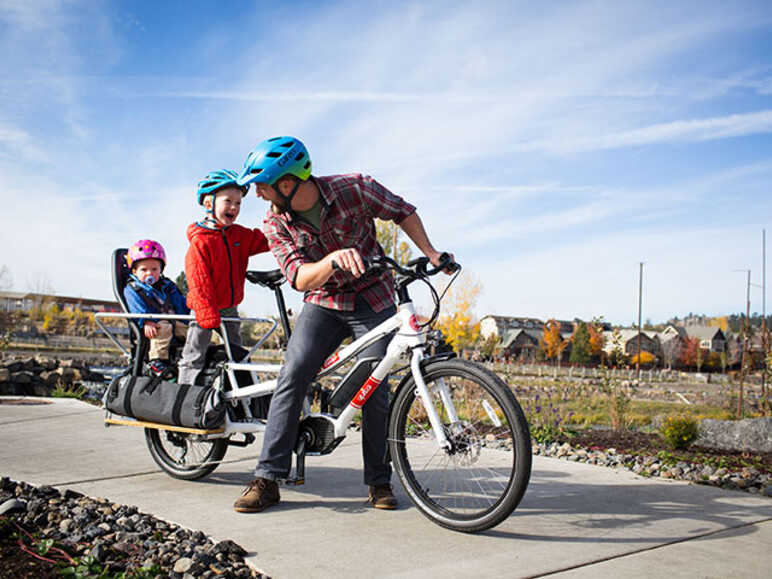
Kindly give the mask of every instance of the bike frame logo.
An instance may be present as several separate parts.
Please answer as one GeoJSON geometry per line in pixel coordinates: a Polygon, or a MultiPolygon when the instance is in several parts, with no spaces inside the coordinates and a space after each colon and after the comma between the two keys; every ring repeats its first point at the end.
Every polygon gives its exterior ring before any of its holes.
{"type": "Polygon", "coordinates": [[[325,370],[332,366],[338,362],[340,358],[339,353],[335,353],[335,354],[329,357],[324,363],[321,370],[325,370]]]}
{"type": "Polygon", "coordinates": [[[381,381],[371,376],[365,383],[351,402],[350,405],[357,409],[361,409],[374,391],[379,385],[381,381]]]}
{"type": "Polygon", "coordinates": [[[412,329],[417,332],[418,332],[420,328],[417,316],[414,314],[410,316],[409,320],[409,324],[411,328],[412,329]]]}

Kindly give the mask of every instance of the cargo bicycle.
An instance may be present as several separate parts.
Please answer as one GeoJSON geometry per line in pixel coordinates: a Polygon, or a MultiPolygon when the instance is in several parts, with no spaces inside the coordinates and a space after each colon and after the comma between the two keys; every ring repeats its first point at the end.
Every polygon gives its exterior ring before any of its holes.
{"type": "MultiPolygon", "coordinates": [[[[410,358],[404,376],[394,390],[388,420],[388,450],[393,466],[412,503],[434,523],[460,532],[477,532],[498,525],[514,511],[525,493],[531,470],[531,445],[527,421],[511,389],[495,374],[479,364],[456,358],[452,352],[429,355],[429,350],[439,337],[427,328],[439,316],[440,298],[428,278],[453,265],[448,256],[438,268],[431,268],[427,258],[420,258],[402,266],[386,257],[368,264],[368,271],[390,269],[394,275],[398,307],[396,314],[327,358],[316,379],[329,377],[356,358],[352,366],[331,391],[320,390],[319,411],[312,411],[308,400],[301,415],[295,452],[295,470],[286,483],[301,484],[305,481],[305,456],[329,454],[341,443],[354,419],[373,391],[381,385],[404,357],[410,358]],[[417,280],[426,283],[434,300],[434,310],[428,321],[420,322],[407,288],[417,280]],[[357,358],[361,351],[386,336],[392,336],[383,359],[357,358]]],[[[221,328],[224,340],[220,358],[210,370],[211,381],[227,408],[221,428],[205,430],[135,422],[136,426],[144,426],[147,444],[155,462],[172,477],[193,480],[210,474],[222,460],[229,445],[246,446],[265,428],[266,409],[277,379],[261,379],[267,374],[278,374],[279,365],[249,362],[249,353],[237,356],[228,340],[224,322],[221,328]]],[[[284,331],[289,335],[289,324],[280,287],[284,280],[279,270],[247,273],[248,280],[274,290],[284,331]]],[[[112,317],[143,317],[135,314],[102,314],[95,317],[109,335],[101,320],[112,317]]],[[[109,417],[105,420],[118,424],[132,424],[131,420],[109,417]]],[[[144,315],[153,318],[190,319],[185,316],[144,315]]],[[[278,325],[274,325],[251,350],[257,348],[278,325]]],[[[141,364],[134,356],[133,371],[141,371],[141,364]]]]}

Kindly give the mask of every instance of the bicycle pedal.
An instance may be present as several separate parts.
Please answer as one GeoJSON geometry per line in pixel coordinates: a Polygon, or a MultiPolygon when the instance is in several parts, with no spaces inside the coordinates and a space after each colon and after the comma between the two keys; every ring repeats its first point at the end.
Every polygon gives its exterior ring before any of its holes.
{"type": "Polygon", "coordinates": [[[303,478],[292,477],[285,480],[285,485],[297,486],[304,485],[305,483],[305,479],[303,478]]]}

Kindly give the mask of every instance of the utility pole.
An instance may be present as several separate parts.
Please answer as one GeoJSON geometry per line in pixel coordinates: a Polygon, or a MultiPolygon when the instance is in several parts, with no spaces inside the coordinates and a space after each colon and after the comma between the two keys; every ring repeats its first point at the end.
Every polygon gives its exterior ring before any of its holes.
{"type": "Polygon", "coordinates": [[[639,262],[639,282],[638,305],[638,326],[637,347],[636,370],[638,384],[640,384],[640,372],[641,350],[641,330],[642,308],[642,275],[644,262],[639,262]]]}
{"type": "Polygon", "coordinates": [[[743,351],[741,361],[741,375],[739,387],[737,406],[737,418],[741,420],[742,416],[744,379],[749,355],[749,332],[750,326],[749,322],[750,302],[751,270],[747,270],[746,310],[746,314],[744,322],[744,330],[743,351]]]}
{"type": "Polygon", "coordinates": [[[762,231],[762,345],[763,355],[762,359],[763,363],[762,374],[761,402],[762,412],[766,416],[769,412],[769,402],[767,397],[766,378],[768,366],[769,346],[769,337],[767,333],[766,322],[766,310],[765,306],[766,300],[766,232],[764,228],[762,231]]]}

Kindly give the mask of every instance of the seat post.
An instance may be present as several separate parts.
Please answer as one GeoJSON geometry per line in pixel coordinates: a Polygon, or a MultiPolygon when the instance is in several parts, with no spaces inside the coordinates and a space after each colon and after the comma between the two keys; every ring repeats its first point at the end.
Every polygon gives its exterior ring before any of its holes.
{"type": "Polygon", "coordinates": [[[291,331],[285,303],[280,285],[275,285],[274,290],[281,323],[288,341],[291,335],[291,331]]]}

